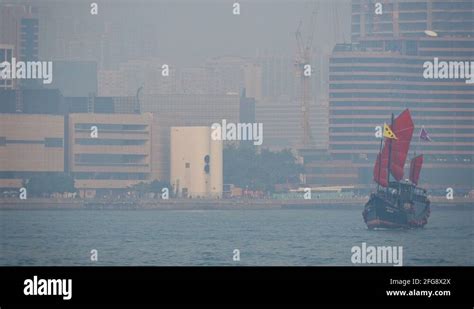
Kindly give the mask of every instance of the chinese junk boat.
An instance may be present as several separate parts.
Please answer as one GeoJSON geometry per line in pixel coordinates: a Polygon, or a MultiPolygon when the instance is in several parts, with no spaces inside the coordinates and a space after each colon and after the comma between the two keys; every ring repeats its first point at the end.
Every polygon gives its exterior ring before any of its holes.
{"type": "Polygon", "coordinates": [[[427,222],[430,212],[430,202],[427,197],[426,190],[418,187],[418,182],[423,161],[423,155],[414,156],[410,165],[409,180],[402,180],[404,175],[404,167],[413,133],[414,129],[414,125],[409,110],[405,109],[395,120],[392,113],[391,127],[384,125],[384,136],[386,137],[382,147],[382,139],[374,170],[374,179],[377,184],[377,191],[371,194],[369,201],[366,204],[363,213],[363,218],[369,229],[380,228],[416,228],[423,227],[427,222]]]}

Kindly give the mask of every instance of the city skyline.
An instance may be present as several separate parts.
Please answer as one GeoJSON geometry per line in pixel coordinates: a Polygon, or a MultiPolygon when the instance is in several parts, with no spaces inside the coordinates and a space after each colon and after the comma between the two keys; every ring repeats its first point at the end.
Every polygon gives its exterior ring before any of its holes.
{"type": "MultiPolygon", "coordinates": [[[[128,117],[121,114],[153,113],[149,141],[153,145],[148,162],[155,165],[152,178],[170,181],[170,128],[174,126],[209,126],[225,119],[236,123],[246,113],[250,120],[263,126],[265,133],[259,151],[266,148],[276,151],[290,148],[304,169],[299,186],[349,186],[366,190],[372,186],[371,168],[378,150],[379,139],[374,137],[374,130],[392,115],[410,107],[418,130],[423,126],[434,139],[428,146],[414,140],[412,144],[426,156],[424,173],[427,187],[434,190],[444,189],[448,183],[466,192],[472,189],[473,141],[472,107],[474,91],[461,81],[431,80],[423,77],[422,63],[434,59],[470,60],[474,51],[472,32],[469,28],[472,18],[465,11],[474,10],[467,0],[452,5],[447,1],[391,1],[378,13],[373,1],[332,1],[264,2],[242,1],[238,15],[234,13],[232,3],[203,2],[198,4],[157,2],[121,2],[114,6],[109,2],[100,3],[95,14],[89,3],[59,4],[48,1],[2,4],[2,25],[0,39],[0,60],[11,61],[46,61],[54,67],[52,83],[47,85],[28,80],[7,78],[2,84],[2,113],[53,114],[75,118],[74,114],[90,113],[91,123],[97,113],[108,114],[120,123],[128,117]],[[308,52],[303,58],[311,67],[304,74],[298,47],[302,43],[308,52]],[[300,144],[309,128],[311,145],[300,144]],[[128,13],[131,9],[141,16],[139,20],[128,13]],[[308,109],[308,124],[302,119],[308,109]],[[216,29],[214,22],[224,25],[216,29]],[[126,15],[128,23],[121,22],[126,15]]],[[[74,145],[68,134],[64,123],[64,143],[74,145]]]]}
{"type": "MultiPolygon", "coordinates": [[[[92,288],[96,296],[106,291],[83,279],[82,266],[141,266],[138,271],[147,276],[147,289],[155,287],[153,280],[177,283],[169,287],[185,296],[174,274],[160,276],[160,266],[301,266],[306,277],[338,292],[332,297],[350,303],[358,293],[369,304],[387,292],[426,292],[425,297],[443,296],[446,304],[463,293],[467,266],[473,266],[474,153],[474,0],[69,0],[0,0],[0,265],[25,280],[25,288],[7,280],[6,293],[14,298],[22,293],[35,303],[37,285],[51,278],[57,285],[69,271],[61,267],[61,276],[24,267],[18,272],[12,266],[81,266],[78,275],[71,275],[76,291],[66,296],[79,304],[84,291],[92,288]],[[339,273],[325,279],[317,275],[320,266],[363,266],[347,268],[349,289],[327,283],[344,281],[339,273]],[[366,266],[435,266],[426,273],[387,271],[388,279],[380,275],[385,268],[377,268],[373,278],[366,266]],[[463,266],[460,278],[440,268],[447,266],[463,266]],[[441,285],[442,277],[454,284],[441,285]]],[[[117,268],[107,268],[105,275],[96,278],[104,287],[119,282],[114,295],[128,295],[128,289],[140,287],[140,281],[115,280],[117,268]]],[[[244,267],[223,277],[228,281],[246,277],[244,267]]],[[[194,273],[190,287],[197,292],[196,278],[217,279],[204,273],[194,273]]],[[[221,285],[235,297],[233,286],[221,285]]],[[[285,293],[280,285],[275,291],[285,293]]]]}

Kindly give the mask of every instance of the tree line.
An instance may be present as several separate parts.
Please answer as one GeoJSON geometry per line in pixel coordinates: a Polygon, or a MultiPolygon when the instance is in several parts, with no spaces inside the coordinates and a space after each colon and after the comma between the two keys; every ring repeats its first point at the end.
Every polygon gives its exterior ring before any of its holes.
{"type": "Polygon", "coordinates": [[[303,169],[301,165],[297,163],[296,159],[291,150],[287,149],[280,151],[274,152],[267,149],[264,149],[259,152],[253,147],[237,146],[232,145],[224,148],[224,172],[224,183],[229,184],[233,184],[239,187],[247,189],[269,192],[273,192],[276,184],[299,184],[299,176],[303,169]]]}

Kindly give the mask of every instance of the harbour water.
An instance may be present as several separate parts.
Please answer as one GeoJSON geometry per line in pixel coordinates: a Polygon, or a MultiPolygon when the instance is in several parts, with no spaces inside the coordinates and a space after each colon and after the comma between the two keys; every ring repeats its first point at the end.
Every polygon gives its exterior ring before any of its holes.
{"type": "Polygon", "coordinates": [[[351,248],[364,242],[368,245],[379,246],[403,246],[403,266],[422,265],[439,266],[462,265],[474,265],[474,208],[438,207],[433,208],[429,223],[424,229],[412,230],[390,230],[368,231],[361,217],[362,207],[322,207],[317,209],[273,210],[46,210],[16,210],[0,211],[0,265],[47,265],[70,266],[78,265],[151,266],[172,266],[269,265],[308,265],[312,266],[351,265],[351,248]],[[98,261],[91,261],[91,252],[94,248],[98,254],[98,261]],[[240,261],[234,261],[235,249],[240,250],[240,261]]]}

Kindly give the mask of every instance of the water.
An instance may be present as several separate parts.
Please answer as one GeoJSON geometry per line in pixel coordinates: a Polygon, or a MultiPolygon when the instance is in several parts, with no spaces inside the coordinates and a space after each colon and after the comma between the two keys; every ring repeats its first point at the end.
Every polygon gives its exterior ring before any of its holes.
{"type": "Polygon", "coordinates": [[[362,220],[360,207],[345,207],[308,210],[205,210],[183,211],[133,210],[50,210],[0,211],[0,265],[141,265],[145,266],[172,265],[351,265],[351,248],[365,242],[369,245],[403,246],[403,265],[474,265],[473,241],[474,237],[473,217],[474,209],[452,209],[434,208],[428,224],[424,229],[371,231],[367,230],[362,220]],[[90,262],[91,249],[98,249],[98,262],[90,262]],[[234,262],[232,258],[234,249],[239,249],[241,262],[234,262]]]}

